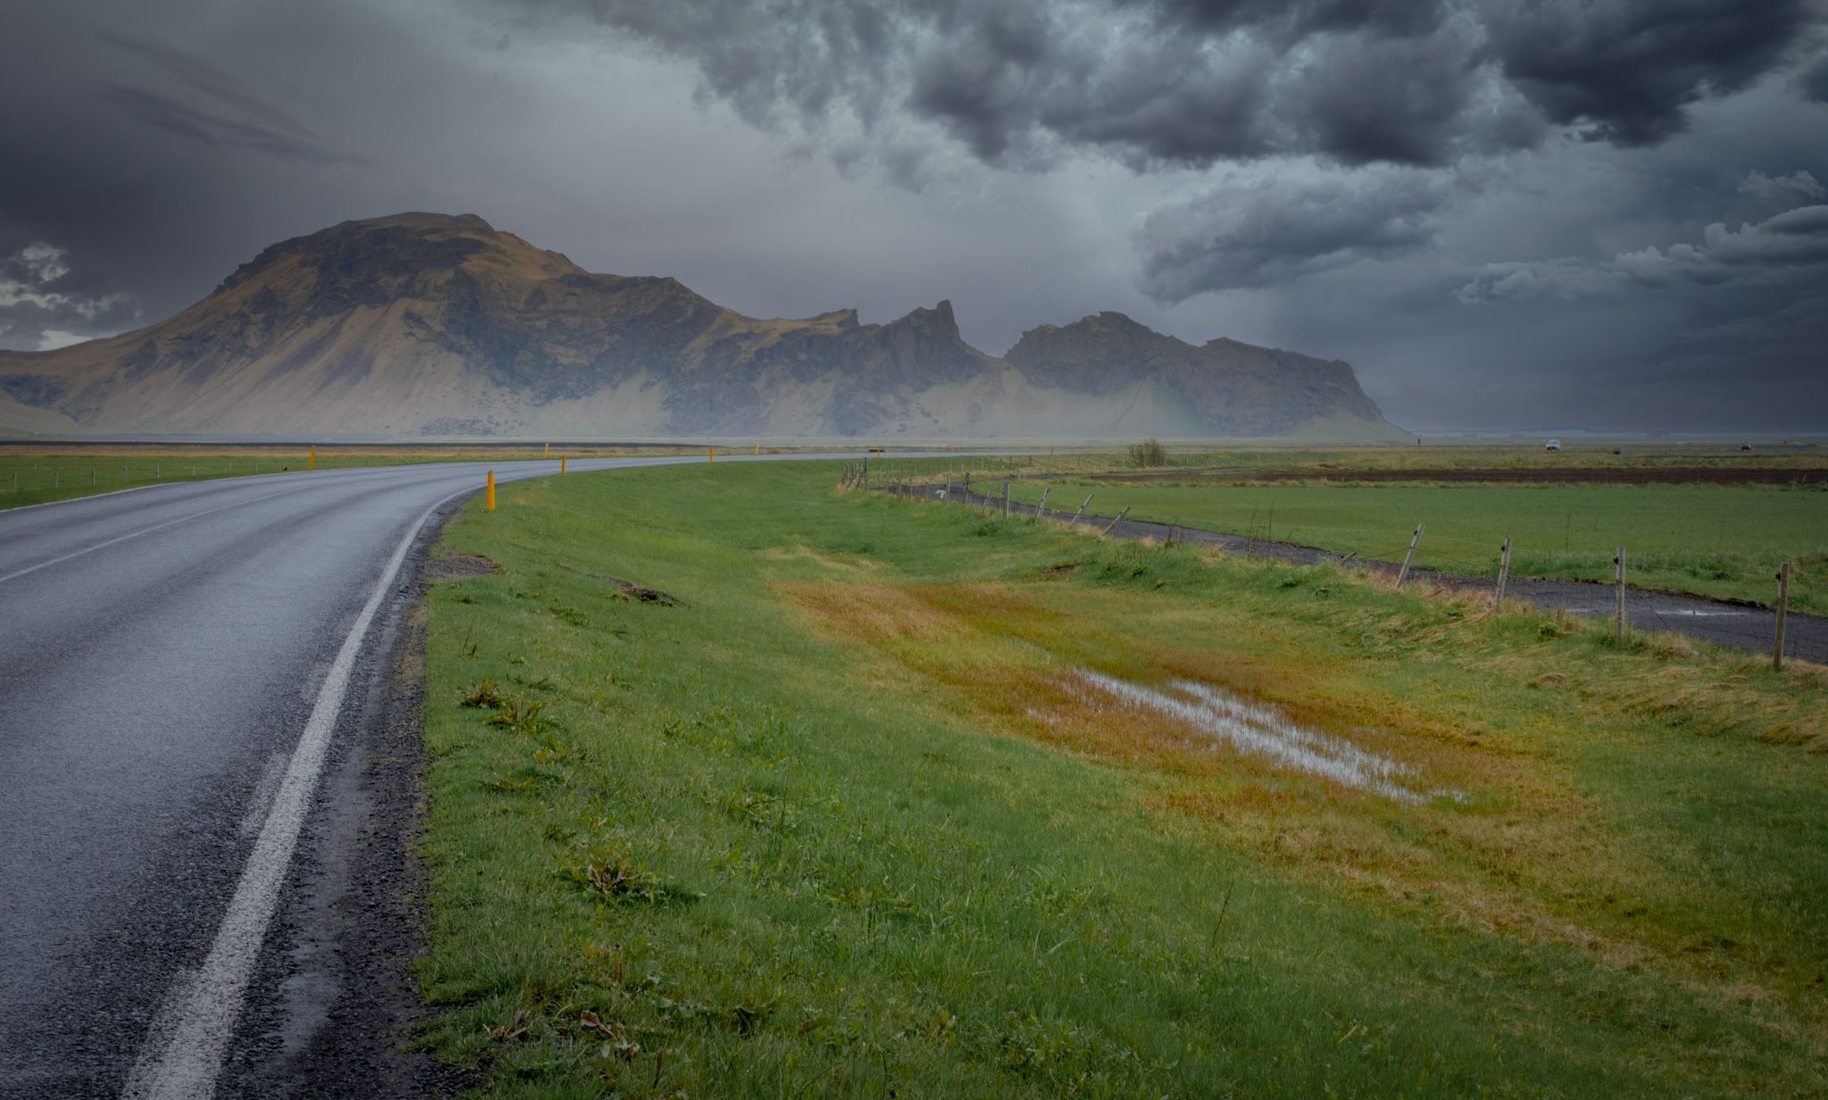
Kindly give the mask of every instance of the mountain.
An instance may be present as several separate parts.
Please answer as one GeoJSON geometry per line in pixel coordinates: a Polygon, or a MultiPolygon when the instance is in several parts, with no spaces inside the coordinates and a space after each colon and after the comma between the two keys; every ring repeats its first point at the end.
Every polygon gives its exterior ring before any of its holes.
{"type": "Polygon", "coordinates": [[[595,274],[470,215],[412,213],[342,224],[271,246],[230,275],[208,297],[168,320],[132,332],[46,352],[0,352],[0,433],[316,437],[518,436],[528,438],[1061,436],[1095,438],[1309,435],[1400,438],[1360,388],[1349,365],[1220,339],[1195,348],[1112,312],[1030,331],[1000,360],[966,344],[946,300],[885,324],[861,324],[854,309],[794,320],[749,318],[705,299],[672,278],[595,274]]]}

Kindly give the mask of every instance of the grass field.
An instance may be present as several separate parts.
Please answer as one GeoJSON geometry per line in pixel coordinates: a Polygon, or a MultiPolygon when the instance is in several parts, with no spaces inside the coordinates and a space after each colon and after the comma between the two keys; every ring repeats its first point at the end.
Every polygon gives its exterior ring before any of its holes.
{"type": "MultiPolygon", "coordinates": [[[[110,445],[64,446],[0,447],[0,509],[73,498],[148,485],[304,470],[311,456],[309,446],[157,447],[110,445]]],[[[538,445],[522,448],[464,448],[459,446],[405,445],[398,447],[318,447],[313,468],[322,469],[449,461],[504,461],[541,458],[545,451],[538,445]]],[[[575,449],[562,451],[555,447],[549,457],[565,453],[575,457],[678,452],[678,448],[575,449]]]]}
{"type": "MultiPolygon", "coordinates": [[[[1514,575],[1587,580],[1612,580],[1616,547],[1626,547],[1630,582],[1643,587],[1770,603],[1776,596],[1775,574],[1783,560],[1793,562],[1792,607],[1828,614],[1828,487],[1669,485],[1356,485],[1334,484],[1142,485],[1071,480],[1055,483],[1049,505],[1074,507],[1092,491],[1093,511],[1112,516],[1126,506],[1134,518],[1284,540],[1377,560],[1401,560],[1417,522],[1426,525],[1416,560],[1423,567],[1470,575],[1495,575],[1502,539],[1512,537],[1514,575]]],[[[1017,482],[1011,497],[1026,503],[1037,502],[1045,486],[1039,482],[1017,482]]]]}
{"type": "Polygon", "coordinates": [[[421,1039],[499,1096],[1632,1095],[1815,1094],[1828,1090],[1828,743],[1820,669],[1786,670],[1653,637],[1616,647],[1596,631],[1384,589],[1335,571],[1226,560],[835,490],[833,465],[732,463],[509,484],[495,514],[469,507],[449,526],[439,553],[488,556],[502,572],[435,584],[427,606],[431,925],[423,988],[444,1011],[421,1039]],[[670,593],[679,606],[630,597],[614,577],[670,593]]]}

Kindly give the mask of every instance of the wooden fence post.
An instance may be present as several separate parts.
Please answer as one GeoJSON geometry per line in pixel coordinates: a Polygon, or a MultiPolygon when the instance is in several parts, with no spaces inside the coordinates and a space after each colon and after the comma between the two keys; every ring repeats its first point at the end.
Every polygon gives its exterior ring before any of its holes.
{"type": "Polygon", "coordinates": [[[1093,492],[1088,492],[1087,496],[1074,514],[1068,525],[1069,528],[1076,524],[1077,519],[1083,514],[1093,496],[1093,492]]]}
{"type": "Polygon", "coordinates": [[[1623,640],[1626,628],[1626,559],[1625,548],[1620,546],[1615,559],[1616,569],[1615,623],[1614,639],[1616,643],[1623,640]]]}
{"type": "Polygon", "coordinates": [[[1003,518],[1009,519],[1011,503],[1010,498],[1011,484],[1010,480],[1006,479],[1003,485],[1003,518]]]}
{"type": "Polygon", "coordinates": [[[1417,548],[1424,531],[1423,523],[1417,523],[1410,543],[1400,568],[1398,577],[1396,581],[1396,587],[1400,588],[1405,582],[1410,571],[1417,548]]]}
{"type": "Polygon", "coordinates": [[[1512,540],[1506,536],[1501,548],[1501,554],[1497,582],[1492,605],[1495,610],[1501,606],[1507,581],[1511,556],[1512,540]]]}
{"type": "Polygon", "coordinates": [[[1783,562],[1777,575],[1778,585],[1778,599],[1776,607],[1775,633],[1772,669],[1779,672],[1782,668],[1789,584],[1792,568],[1790,562],[1783,562]]]}
{"type": "Polygon", "coordinates": [[[1051,485],[1044,488],[1043,494],[1036,509],[1036,518],[1040,519],[1045,517],[1045,508],[1048,496],[1051,492],[1051,485]]]}
{"type": "Polygon", "coordinates": [[[1115,527],[1124,517],[1130,509],[1127,504],[1104,530],[1102,534],[1108,536],[1115,527]]]}

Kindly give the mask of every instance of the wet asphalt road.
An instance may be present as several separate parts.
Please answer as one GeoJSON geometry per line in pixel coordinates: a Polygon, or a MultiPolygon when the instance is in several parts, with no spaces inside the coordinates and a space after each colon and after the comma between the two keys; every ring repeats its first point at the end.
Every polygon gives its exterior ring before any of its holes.
{"type": "MultiPolygon", "coordinates": [[[[487,465],[463,463],[324,471],[164,486],[0,513],[0,1098],[120,1095],[170,992],[211,953],[211,945],[327,671],[404,539],[437,501],[480,488],[487,465]]],[[[494,463],[499,481],[556,473],[557,462],[494,463]]],[[[604,459],[572,462],[574,471],[682,460],[604,459]]],[[[250,999],[273,993],[258,976],[287,971],[269,958],[258,965],[250,999]]],[[[233,1068],[251,1061],[231,1043],[223,1092],[232,1093],[233,1068]]],[[[345,713],[331,738],[346,743],[359,720],[345,713]]],[[[360,672],[345,711],[359,712],[360,672]]]]}

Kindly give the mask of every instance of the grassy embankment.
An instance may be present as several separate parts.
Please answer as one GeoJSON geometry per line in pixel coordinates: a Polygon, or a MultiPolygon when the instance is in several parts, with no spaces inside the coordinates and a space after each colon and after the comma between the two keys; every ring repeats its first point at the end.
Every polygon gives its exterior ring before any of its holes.
{"type": "MultiPolygon", "coordinates": [[[[1828,487],[1681,485],[1576,485],[1250,484],[1158,485],[1068,480],[1055,482],[1049,506],[1075,505],[1092,491],[1094,511],[1112,516],[1126,506],[1134,518],[1282,540],[1385,561],[1401,560],[1417,522],[1426,525],[1416,562],[1422,567],[1469,575],[1495,575],[1502,539],[1513,539],[1512,575],[1599,581],[1612,580],[1616,547],[1626,547],[1629,581],[1642,587],[1769,603],[1776,599],[1775,573],[1785,559],[1793,563],[1792,607],[1828,614],[1828,487]]],[[[1030,480],[1012,486],[1013,499],[1036,503],[1046,485],[1030,480]]]]}
{"type": "Polygon", "coordinates": [[[1229,560],[833,490],[834,466],[696,466],[510,484],[493,515],[470,506],[448,529],[442,551],[488,555],[503,573],[438,584],[430,597],[427,695],[432,903],[425,990],[445,1011],[425,1039],[501,1095],[1101,1095],[1802,1095],[1828,1090],[1828,764],[1823,675],[1652,639],[1614,648],[1598,631],[1389,591],[1334,571],[1229,560]],[[1088,687],[1080,669],[1156,687],[1180,678],[1220,686],[1403,766],[1401,791],[1377,793],[1226,748],[1175,718],[1088,687]],[[666,590],[681,607],[629,599],[607,576],[666,590]]]}
{"type": "MultiPolygon", "coordinates": [[[[195,481],[305,470],[310,450],[308,446],[159,447],[104,445],[0,447],[0,509],[67,499],[161,483],[195,481]]],[[[542,458],[543,449],[537,445],[524,448],[466,448],[459,446],[416,445],[395,447],[318,448],[314,468],[321,469],[453,461],[510,461],[542,458]]],[[[679,448],[564,449],[573,458],[619,455],[679,453],[679,448]]],[[[549,457],[557,457],[562,450],[554,447],[549,457]]]]}

